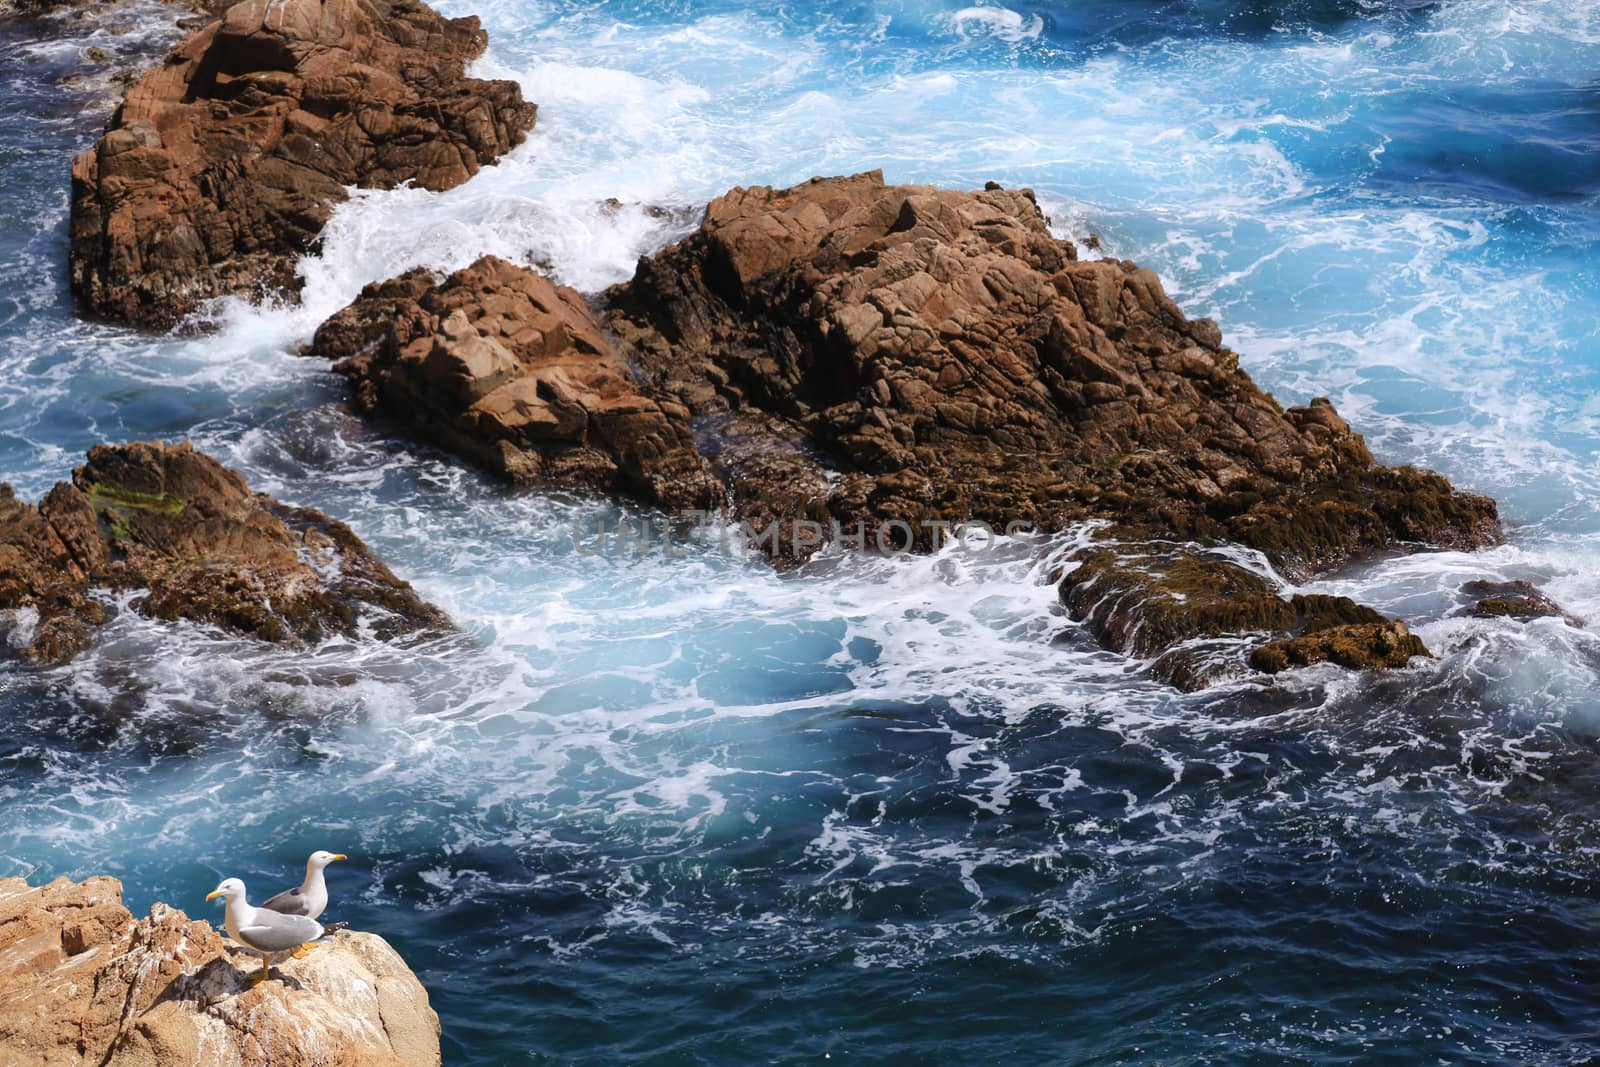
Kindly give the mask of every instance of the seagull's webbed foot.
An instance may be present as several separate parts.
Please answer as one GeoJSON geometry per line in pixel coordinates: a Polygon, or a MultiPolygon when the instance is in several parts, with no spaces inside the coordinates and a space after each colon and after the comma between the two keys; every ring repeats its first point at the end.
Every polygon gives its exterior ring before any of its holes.
{"type": "Polygon", "coordinates": [[[306,943],[293,950],[292,955],[294,959],[302,959],[319,946],[317,943],[306,943]]]}

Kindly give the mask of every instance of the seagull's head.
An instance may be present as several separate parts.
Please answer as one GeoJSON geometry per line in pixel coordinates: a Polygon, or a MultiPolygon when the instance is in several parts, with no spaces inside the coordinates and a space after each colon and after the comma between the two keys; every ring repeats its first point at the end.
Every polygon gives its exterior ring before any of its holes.
{"type": "Polygon", "coordinates": [[[221,897],[230,902],[236,899],[241,900],[245,898],[246,889],[243,882],[236,878],[228,878],[223,881],[210,893],[204,898],[208,901],[221,897]]]}
{"type": "Polygon", "coordinates": [[[347,856],[342,853],[334,853],[320,850],[311,854],[309,858],[309,864],[316,869],[320,869],[332,862],[346,860],[347,856]]]}

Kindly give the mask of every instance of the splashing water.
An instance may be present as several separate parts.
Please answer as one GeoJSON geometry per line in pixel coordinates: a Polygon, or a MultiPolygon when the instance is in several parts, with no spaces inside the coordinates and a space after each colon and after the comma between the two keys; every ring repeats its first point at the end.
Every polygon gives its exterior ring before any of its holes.
{"type": "Polygon", "coordinates": [[[59,19],[38,33],[0,24],[0,468],[24,497],[38,496],[96,442],[188,436],[266,492],[341,516],[473,637],[408,650],[357,640],[293,654],[121,612],[95,650],[65,669],[0,673],[0,875],[117,874],[137,911],[159,898],[195,912],[221,872],[286,885],[313,847],[352,854],[330,877],[337,917],[388,936],[420,973],[444,1019],[447,1062],[726,1063],[853,1057],[856,1062],[1569,1061],[1600,1053],[1594,1009],[1600,644],[1586,629],[1451,617],[1464,580],[1531,577],[1575,614],[1600,618],[1600,343],[1597,338],[1600,4],[1464,0],[1447,4],[1090,2],[1077,4],[448,0],[446,14],[480,13],[494,43],[479,72],[518,79],[541,108],[539,131],[510,157],[453,192],[358,193],[334,215],[298,307],[218,306],[216,335],[159,339],[74,320],[63,277],[68,153],[89,142],[115,84],[106,73],[58,85],[91,46],[149,55],[171,39],[169,14],[132,4],[118,34],[59,19]],[[1415,621],[1437,660],[1380,678],[1323,669],[1188,697],[1161,688],[1060,617],[1048,578],[1077,535],[916,558],[828,557],[792,576],[715,549],[599,557],[576,550],[573,532],[638,513],[596,496],[512,493],[344,411],[338,380],[292,350],[363,285],[417,264],[454,269],[487,252],[539,265],[589,293],[628,277],[637,258],[686,232],[704,201],[731,187],[882,167],[891,181],[1031,184],[1060,232],[1156,268],[1190,314],[1215,316],[1248,369],[1287,403],[1327,393],[1387,462],[1421,462],[1503,502],[1510,542],[1495,551],[1376,561],[1315,583],[1415,621]]]}

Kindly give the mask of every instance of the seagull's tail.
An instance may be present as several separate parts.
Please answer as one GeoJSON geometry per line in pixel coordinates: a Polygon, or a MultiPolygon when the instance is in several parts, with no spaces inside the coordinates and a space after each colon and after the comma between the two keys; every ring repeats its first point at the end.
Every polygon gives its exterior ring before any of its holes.
{"type": "Polygon", "coordinates": [[[323,937],[341,930],[350,928],[348,922],[339,921],[323,924],[323,937]]]}

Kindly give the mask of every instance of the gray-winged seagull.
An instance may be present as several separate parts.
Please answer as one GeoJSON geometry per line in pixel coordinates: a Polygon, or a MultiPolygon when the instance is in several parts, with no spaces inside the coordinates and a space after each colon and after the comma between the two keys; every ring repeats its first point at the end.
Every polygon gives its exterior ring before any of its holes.
{"type": "MultiPolygon", "coordinates": [[[[307,861],[304,880],[299,886],[280,893],[266,900],[260,907],[288,915],[296,915],[318,920],[328,905],[328,894],[323,871],[330,862],[347,860],[347,855],[319,850],[311,854],[307,861]]],[[[296,956],[303,954],[297,951],[296,956]]]]}
{"type": "Polygon", "coordinates": [[[294,950],[321,937],[325,928],[313,919],[298,915],[289,915],[252,906],[247,902],[245,883],[236,878],[228,878],[205,898],[208,902],[220,896],[225,899],[225,930],[237,942],[262,956],[263,964],[254,984],[258,985],[266,979],[270,971],[272,953],[294,950]]]}

